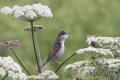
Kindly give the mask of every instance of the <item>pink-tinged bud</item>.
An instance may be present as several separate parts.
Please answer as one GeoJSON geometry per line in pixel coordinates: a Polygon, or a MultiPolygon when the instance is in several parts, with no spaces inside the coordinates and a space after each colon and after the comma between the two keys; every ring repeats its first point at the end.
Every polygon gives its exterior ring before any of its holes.
{"type": "MultiPolygon", "coordinates": [[[[44,26],[39,25],[36,25],[34,26],[33,27],[35,31],[38,29],[44,29],[44,26]]],[[[28,26],[24,28],[24,31],[31,31],[32,29],[32,27],[30,26],[28,26]]]]}
{"type": "Polygon", "coordinates": [[[9,40],[11,41],[1,42],[0,41],[0,46],[4,46],[9,48],[18,47],[20,44],[21,43],[17,40],[9,40]]]}

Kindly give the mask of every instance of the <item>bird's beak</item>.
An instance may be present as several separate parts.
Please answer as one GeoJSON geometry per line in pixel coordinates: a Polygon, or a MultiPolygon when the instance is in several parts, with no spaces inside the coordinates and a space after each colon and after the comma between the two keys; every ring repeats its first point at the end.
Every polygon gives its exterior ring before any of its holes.
{"type": "Polygon", "coordinates": [[[66,32],[67,35],[70,33],[66,32]]]}

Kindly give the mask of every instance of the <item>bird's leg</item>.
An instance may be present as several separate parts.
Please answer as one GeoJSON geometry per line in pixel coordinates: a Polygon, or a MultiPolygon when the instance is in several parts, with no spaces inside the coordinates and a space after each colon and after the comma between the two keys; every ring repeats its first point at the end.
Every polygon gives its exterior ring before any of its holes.
{"type": "Polygon", "coordinates": [[[55,61],[56,63],[61,64],[62,64],[60,61],[56,60],[55,61]]]}
{"type": "Polygon", "coordinates": [[[54,59],[52,62],[52,68],[55,73],[54,63],[54,59]]]}

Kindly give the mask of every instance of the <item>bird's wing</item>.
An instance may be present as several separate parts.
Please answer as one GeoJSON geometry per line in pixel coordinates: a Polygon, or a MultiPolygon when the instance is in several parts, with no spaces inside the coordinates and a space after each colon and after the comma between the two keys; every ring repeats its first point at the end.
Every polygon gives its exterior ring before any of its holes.
{"type": "Polygon", "coordinates": [[[48,57],[48,61],[52,59],[60,49],[61,48],[61,44],[59,43],[55,43],[53,48],[51,52],[49,53],[48,57]]]}

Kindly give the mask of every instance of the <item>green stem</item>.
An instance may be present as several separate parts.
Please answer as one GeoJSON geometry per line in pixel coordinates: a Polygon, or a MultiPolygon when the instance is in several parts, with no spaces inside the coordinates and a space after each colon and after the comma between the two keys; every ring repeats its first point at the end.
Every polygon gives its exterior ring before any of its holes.
{"type": "Polygon", "coordinates": [[[64,61],[56,70],[55,73],[63,66],[66,62],[74,56],[77,54],[75,53],[73,54],[64,61]]]}
{"type": "Polygon", "coordinates": [[[3,79],[7,78],[8,74],[7,74],[0,80],[5,80],[3,79]]]}
{"type": "MultiPolygon", "coordinates": [[[[39,65],[40,67],[42,64],[42,60],[41,59],[39,47],[36,35],[35,33],[34,37],[35,35],[35,39],[36,45],[35,43],[36,47],[37,54],[39,65]]],[[[41,72],[41,68],[39,68],[40,70],[41,72]]]]}
{"type": "Polygon", "coordinates": [[[12,51],[14,55],[20,64],[28,74],[28,75],[32,75],[31,74],[27,69],[22,63],[18,57],[13,49],[11,48],[12,51]]]}
{"type": "Polygon", "coordinates": [[[35,42],[35,36],[33,35],[35,35],[33,26],[33,22],[31,21],[32,33],[32,37],[34,50],[37,63],[39,73],[41,73],[40,66],[39,65],[39,61],[37,55],[36,47],[35,42]]]}

